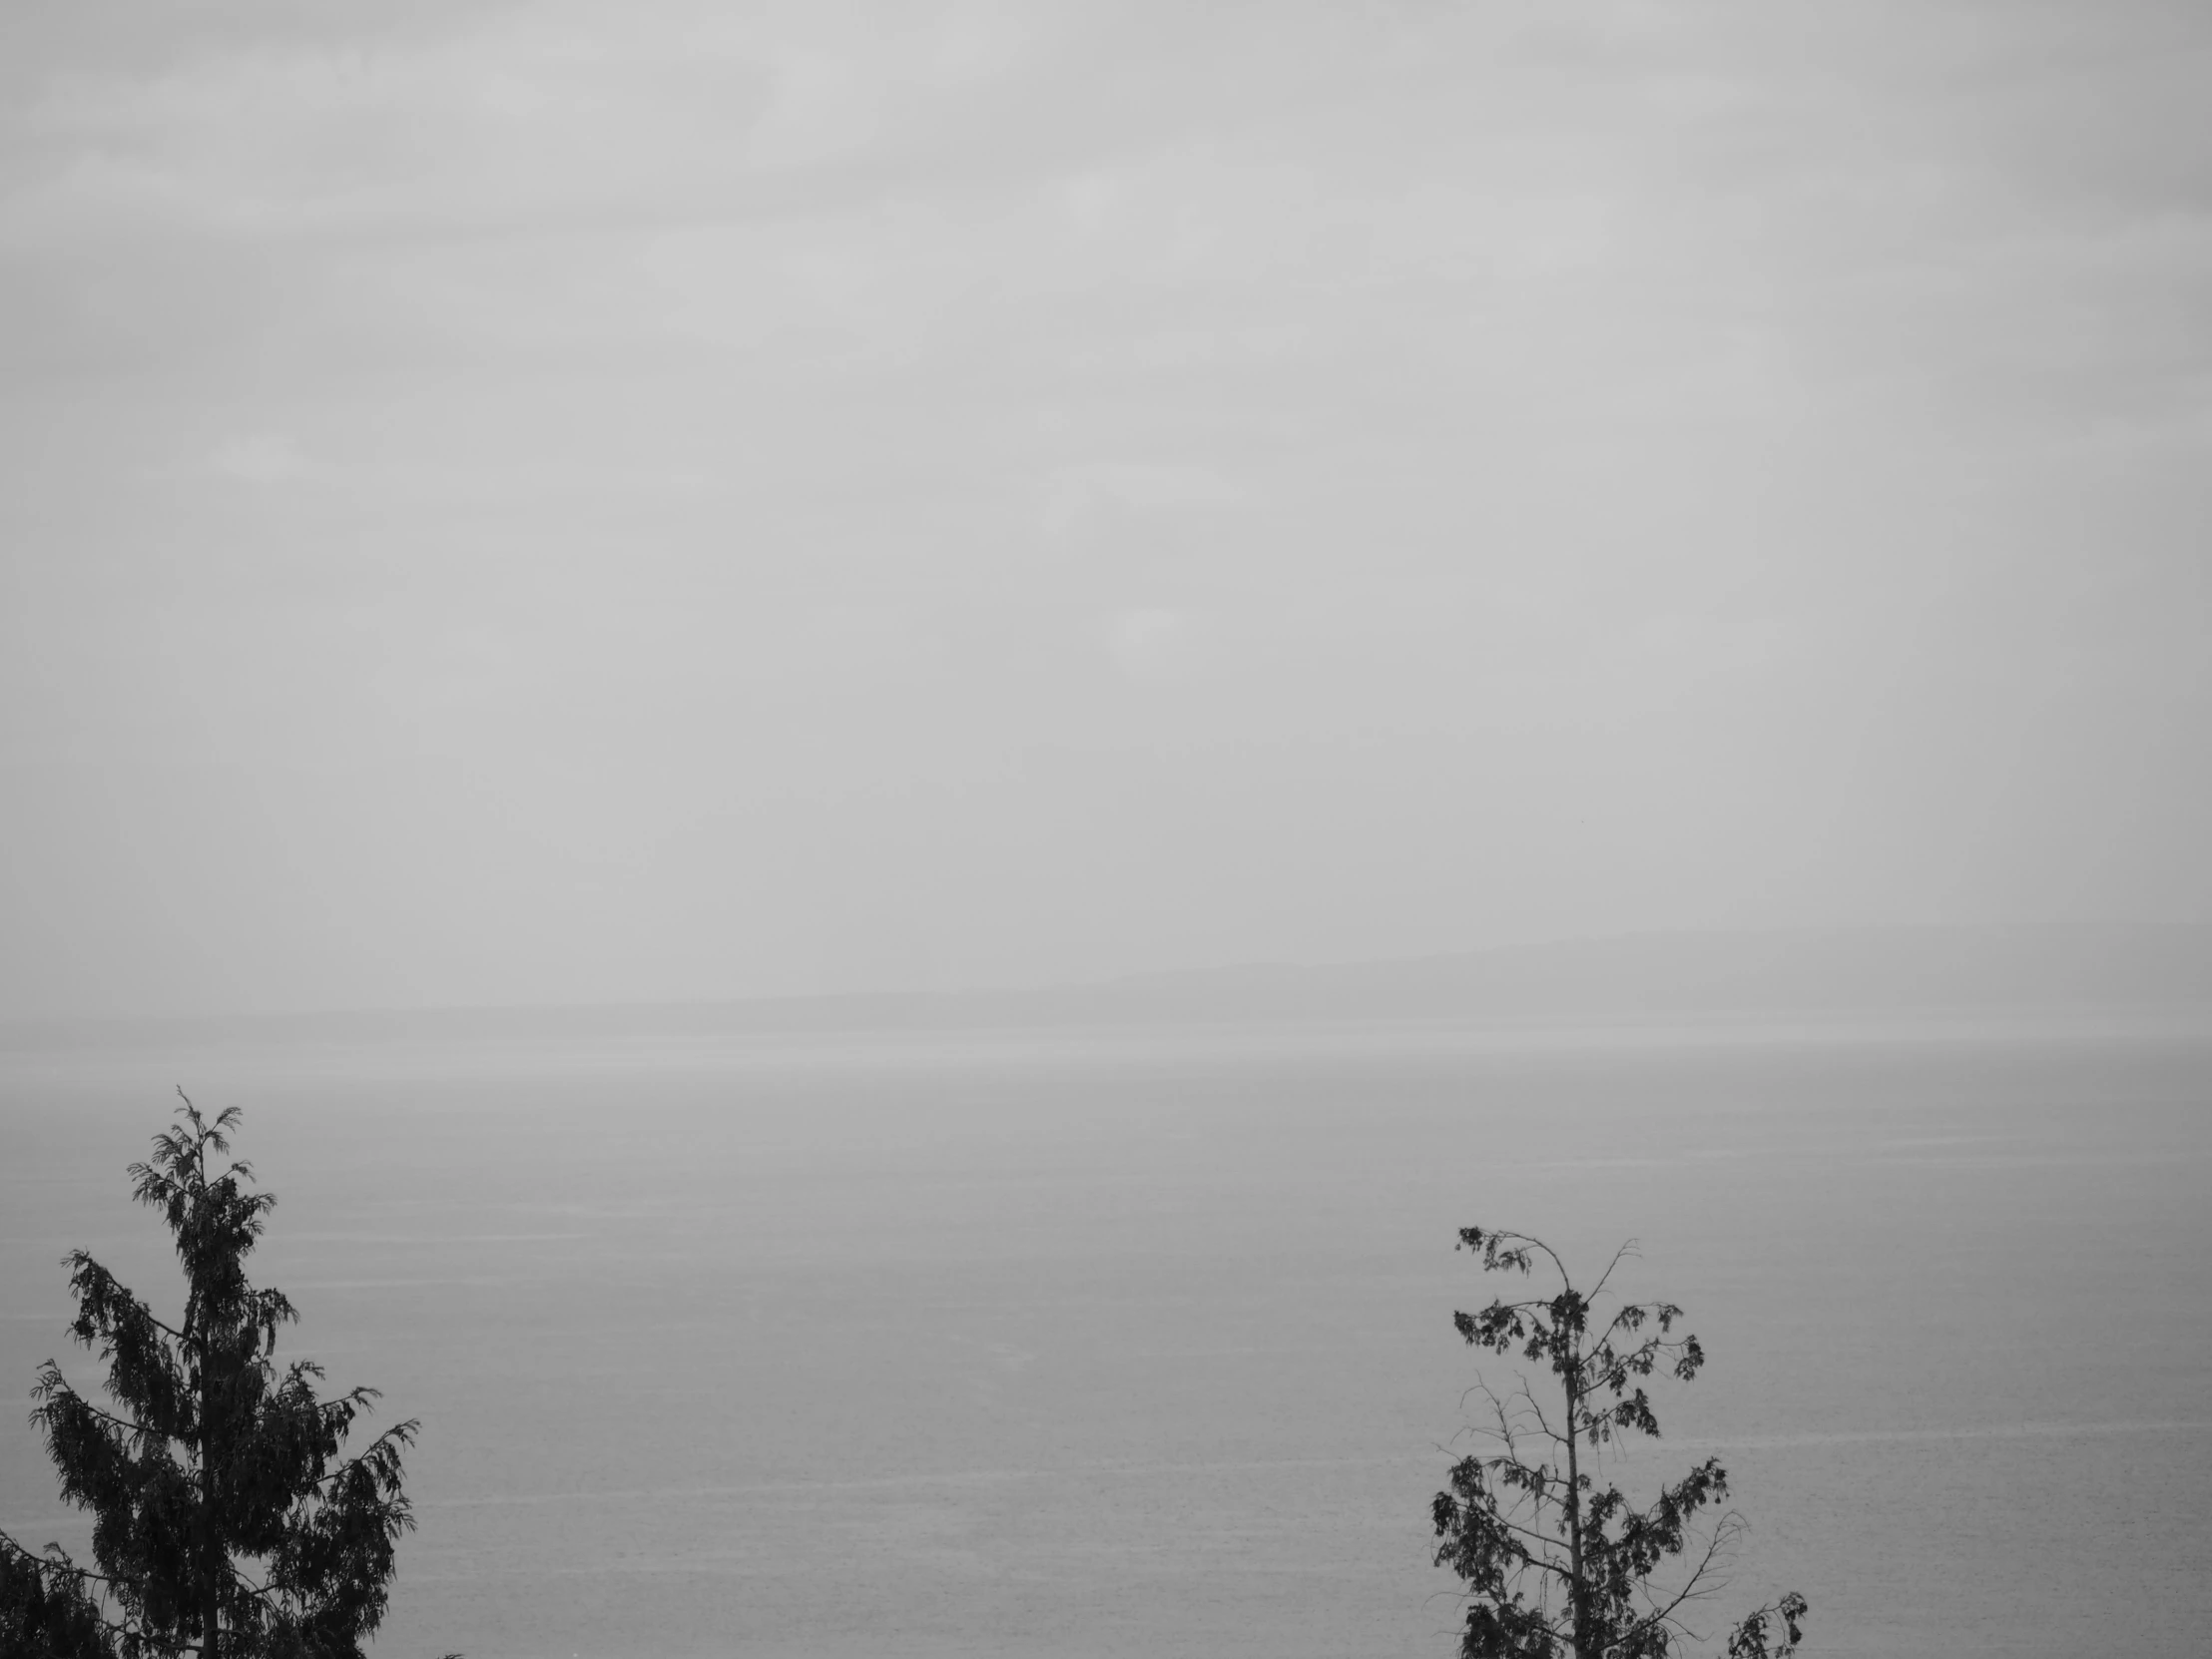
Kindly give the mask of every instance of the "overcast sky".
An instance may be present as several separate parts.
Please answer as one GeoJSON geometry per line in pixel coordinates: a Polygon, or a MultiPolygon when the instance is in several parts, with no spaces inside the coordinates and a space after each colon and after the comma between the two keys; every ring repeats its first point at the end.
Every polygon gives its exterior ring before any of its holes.
{"type": "Polygon", "coordinates": [[[651,998],[1041,980],[1256,958],[1334,959],[1641,927],[2212,915],[2212,10],[2202,0],[1747,5],[1384,0],[1252,4],[190,4],[12,1],[0,11],[0,996],[12,1015],[651,998]]]}

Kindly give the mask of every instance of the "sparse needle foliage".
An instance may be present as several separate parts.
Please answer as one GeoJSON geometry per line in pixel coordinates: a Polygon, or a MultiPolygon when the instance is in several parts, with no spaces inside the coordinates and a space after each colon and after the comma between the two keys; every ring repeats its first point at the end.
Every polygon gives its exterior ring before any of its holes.
{"type": "Polygon", "coordinates": [[[279,1368],[274,1356],[278,1330],[298,1317],[283,1293],[250,1285],[244,1267],[275,1204],[244,1161],[225,1163],[237,1108],[208,1121],[187,1098],[148,1162],[131,1166],[136,1200],[160,1213],[173,1236],[186,1287],[182,1313],[166,1321],[82,1250],[65,1258],[78,1311],[70,1334],[107,1367],[106,1403],[94,1403],[49,1360],[37,1376],[32,1423],[42,1431],[65,1499],[94,1515],[93,1567],[80,1566],[54,1543],[38,1553],[0,1532],[0,1656],[27,1659],[357,1659],[384,1614],[398,1537],[412,1525],[400,1460],[418,1425],[398,1422],[349,1457],[340,1454],[354,1423],[378,1396],[368,1387],[319,1398],[320,1367],[300,1360],[279,1368]]]}
{"type": "MultiPolygon", "coordinates": [[[[1638,1506],[1615,1484],[1599,1484],[1600,1462],[1627,1437],[1660,1434],[1645,1382],[1663,1371],[1684,1383],[1695,1378],[1706,1358],[1696,1336],[1676,1330],[1684,1311],[1670,1303],[1625,1303],[1609,1290],[1614,1273],[1635,1251],[1624,1245],[1588,1293],[1576,1286],[1560,1258],[1540,1240],[1514,1233],[1465,1228],[1458,1241],[1488,1271],[1527,1276],[1540,1269],[1552,1295],[1496,1301],[1477,1314],[1455,1313],[1455,1326],[1468,1345],[1540,1368],[1544,1382],[1523,1377],[1509,1393],[1479,1381],[1469,1394],[1483,1405],[1477,1429],[1491,1448],[1457,1461],[1432,1505],[1437,1561],[1465,1582],[1462,1659],[1668,1659],[1699,1638],[1688,1620],[1725,1587],[1725,1570],[1746,1523],[1726,1504],[1729,1477],[1717,1458],[1709,1457],[1638,1506]]],[[[1729,1659],[1780,1659],[1797,1651],[1808,1602],[1794,1591],[1747,1614],[1727,1634],[1729,1659]]]]}

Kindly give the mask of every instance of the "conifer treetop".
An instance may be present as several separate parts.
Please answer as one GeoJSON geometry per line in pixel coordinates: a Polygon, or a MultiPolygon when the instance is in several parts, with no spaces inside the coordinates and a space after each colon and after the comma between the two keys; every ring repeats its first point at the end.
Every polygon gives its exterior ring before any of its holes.
{"type": "Polygon", "coordinates": [[[307,1359],[276,1363],[277,1332],[299,1317],[280,1290],[253,1286],[245,1267],[276,1203],[244,1160],[228,1160],[239,1107],[208,1119],[180,1089],[181,1106],[147,1161],[129,1166],[135,1200],[159,1213],[172,1235],[186,1290],[182,1315],[170,1324],[84,1250],[64,1258],[77,1311],[69,1335],[105,1366],[107,1405],[94,1403],[51,1359],[38,1370],[31,1422],[42,1431],[65,1500],[93,1514],[93,1567],[81,1567],[55,1543],[36,1553],[0,1531],[0,1652],[74,1659],[357,1659],[385,1613],[398,1540],[413,1524],[401,1462],[420,1425],[405,1419],[346,1456],[348,1434],[379,1395],[364,1385],[321,1398],[322,1368],[307,1359]]]}

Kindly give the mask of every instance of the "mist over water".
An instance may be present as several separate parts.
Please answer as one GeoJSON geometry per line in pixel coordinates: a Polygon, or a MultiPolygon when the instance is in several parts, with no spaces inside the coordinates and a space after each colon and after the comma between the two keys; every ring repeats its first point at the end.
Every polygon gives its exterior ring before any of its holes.
{"type": "MultiPolygon", "coordinates": [[[[123,1170],[166,1116],[169,1084],[248,1113],[241,1147],[281,1201],[256,1267],[303,1310],[291,1343],[425,1426],[408,1478],[419,1508],[378,1652],[502,1656],[923,1653],[1323,1655],[1450,1651],[1456,1581],[1428,1564],[1427,1506],[1468,1422],[1459,1397],[1482,1370],[1449,1325],[1491,1292],[1452,1235],[1471,1222],[1538,1232],[1592,1267],[1626,1237],[1643,1241],[1626,1289],[1683,1303],[1711,1358],[1697,1383],[1654,1389],[1665,1437],[1634,1452],[1631,1484],[1720,1450],[1753,1530],[1708,1628],[1787,1587],[1811,1597],[1813,1654],[2195,1654],[2212,1619],[2211,1481],[2212,1042],[2174,1037],[1743,1028],[1504,1036],[1419,1026],[1349,1031],[469,1043],[9,1055],[0,1078],[0,1388],[13,1395],[52,1353],[85,1384],[99,1368],[67,1345],[63,1251],[84,1246],[164,1307],[177,1278],[156,1220],[130,1206],[123,1170]]],[[[19,1411],[0,1416],[0,1522],[21,1536],[80,1538],[19,1411]]]]}

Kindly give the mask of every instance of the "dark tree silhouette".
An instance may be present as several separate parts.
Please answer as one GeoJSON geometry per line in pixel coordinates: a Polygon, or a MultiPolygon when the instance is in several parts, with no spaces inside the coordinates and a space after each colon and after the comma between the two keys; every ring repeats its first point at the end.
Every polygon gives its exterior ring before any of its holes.
{"type": "MultiPolygon", "coordinates": [[[[1529,1273],[1540,1258],[1558,1289],[1551,1297],[1494,1301],[1479,1314],[1455,1313],[1454,1324],[1468,1345],[1542,1366],[1551,1378],[1539,1394],[1526,1380],[1503,1396],[1480,1381],[1473,1389],[1492,1419],[1477,1428],[1496,1449],[1460,1459],[1432,1503],[1437,1561],[1466,1583],[1462,1659],[1665,1659],[1695,1637],[1684,1617],[1723,1588],[1725,1567],[1746,1523],[1737,1512],[1716,1510],[1728,1496],[1728,1476],[1711,1456],[1638,1508],[1616,1485],[1597,1485],[1600,1457],[1627,1434],[1657,1437],[1660,1428],[1642,1382],[1662,1368],[1688,1382],[1705,1362],[1695,1335],[1673,1335],[1684,1311],[1669,1303],[1625,1303],[1607,1291],[1614,1272],[1635,1250],[1625,1244],[1588,1294],[1576,1287],[1558,1256],[1539,1239],[1468,1227],[1458,1237],[1486,1271],[1529,1273]]],[[[1794,1591],[1749,1613],[1728,1634],[1729,1659],[1779,1659],[1796,1651],[1809,1604],[1794,1591]]]]}
{"type": "Polygon", "coordinates": [[[378,1395],[368,1387],[318,1399],[319,1366],[301,1360],[279,1370],[273,1356],[278,1328],[298,1318],[282,1293],[250,1285],[244,1268],[275,1203],[242,1160],[215,1169],[241,1116],[235,1107],[208,1121],[187,1097],[171,1130],[156,1137],[152,1162],[132,1165],[136,1200],[163,1213],[187,1281],[183,1313],[167,1323],[82,1250],[65,1258],[78,1311],[70,1334],[106,1364],[111,1410],[83,1396],[51,1360],[38,1373],[32,1422],[43,1431],[64,1499],[94,1514],[93,1569],[77,1565],[56,1544],[37,1554],[0,1532],[0,1655],[44,1658],[358,1659],[385,1611],[398,1537],[413,1524],[402,1486],[401,1454],[417,1432],[414,1420],[394,1424],[349,1458],[339,1455],[352,1424],[378,1395]]]}

